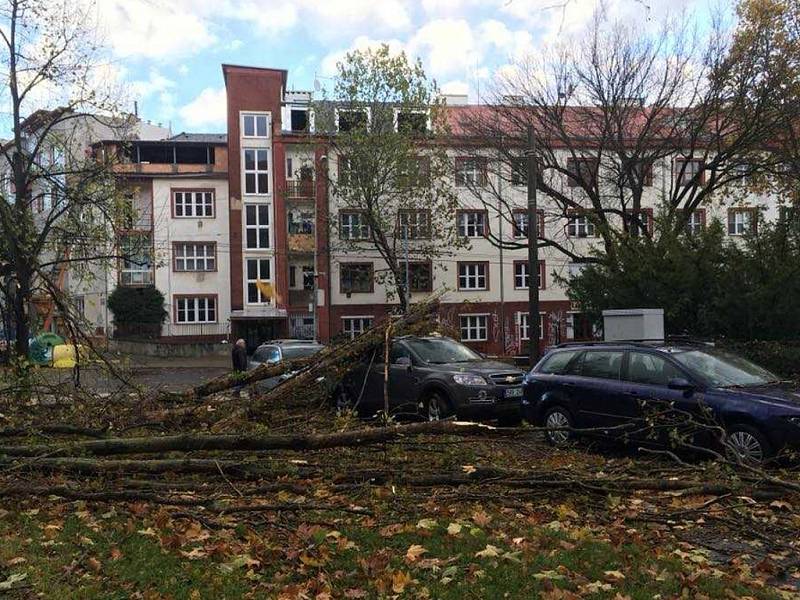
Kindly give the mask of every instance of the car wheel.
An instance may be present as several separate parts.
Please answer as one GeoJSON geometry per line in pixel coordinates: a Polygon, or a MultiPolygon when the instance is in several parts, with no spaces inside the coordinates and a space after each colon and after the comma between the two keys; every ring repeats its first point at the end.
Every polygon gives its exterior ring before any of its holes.
{"type": "Polygon", "coordinates": [[[726,434],[726,451],[729,459],[735,462],[741,462],[745,464],[757,465],[762,463],[771,456],[772,452],[770,445],[765,437],[758,429],[744,424],[741,425],[737,424],[728,428],[726,434]]]}
{"type": "Polygon", "coordinates": [[[563,428],[573,428],[573,421],[570,413],[564,408],[560,406],[554,406],[547,410],[544,416],[543,422],[546,429],[545,436],[548,442],[552,445],[558,447],[563,447],[569,444],[573,437],[573,433],[563,428]]]}
{"type": "Polygon", "coordinates": [[[446,399],[438,392],[434,392],[428,396],[424,404],[424,410],[423,417],[430,422],[443,420],[448,417],[450,413],[449,405],[446,399]]]}

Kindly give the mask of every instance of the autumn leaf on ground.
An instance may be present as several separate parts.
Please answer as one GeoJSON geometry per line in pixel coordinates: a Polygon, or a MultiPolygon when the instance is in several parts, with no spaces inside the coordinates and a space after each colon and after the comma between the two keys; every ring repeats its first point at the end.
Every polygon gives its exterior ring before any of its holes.
{"type": "Polygon", "coordinates": [[[609,583],[619,583],[625,579],[625,575],[621,572],[617,570],[610,570],[608,571],[604,571],[604,579],[609,583]]]}
{"type": "Polygon", "coordinates": [[[406,587],[414,581],[410,575],[402,571],[397,571],[392,574],[392,589],[395,593],[400,594],[404,591],[406,587]]]}
{"type": "Polygon", "coordinates": [[[102,566],[99,560],[94,557],[89,557],[86,562],[87,566],[94,572],[99,574],[102,569],[102,566]]]}
{"type": "Polygon", "coordinates": [[[483,510],[479,510],[472,514],[472,519],[479,527],[484,527],[488,526],[491,521],[491,517],[483,510]]]}
{"type": "Polygon", "coordinates": [[[406,525],[402,523],[398,523],[385,526],[379,530],[379,535],[382,537],[391,537],[405,531],[406,525]]]}
{"type": "Polygon", "coordinates": [[[19,583],[27,578],[27,573],[16,573],[11,575],[5,580],[0,582],[0,591],[7,591],[13,589],[15,585],[19,583]]]}
{"type": "Polygon", "coordinates": [[[351,588],[344,591],[344,597],[350,599],[357,599],[366,598],[368,595],[366,591],[362,589],[358,588],[351,588]]]}
{"type": "Polygon", "coordinates": [[[409,547],[405,556],[407,561],[414,562],[418,560],[427,551],[422,545],[414,544],[409,547]]]}
{"type": "Polygon", "coordinates": [[[467,474],[472,474],[476,472],[478,470],[472,465],[463,465],[462,468],[463,472],[467,474]]]}
{"type": "Polygon", "coordinates": [[[433,519],[423,518],[417,524],[417,528],[426,529],[434,529],[437,525],[437,521],[433,519]]]}
{"type": "Polygon", "coordinates": [[[450,535],[455,536],[459,534],[462,530],[462,526],[458,523],[453,522],[448,525],[447,529],[447,533],[450,535]]]}
{"type": "Polygon", "coordinates": [[[484,550],[481,550],[474,555],[479,558],[490,558],[499,556],[501,554],[501,550],[495,546],[487,544],[484,550]]]}

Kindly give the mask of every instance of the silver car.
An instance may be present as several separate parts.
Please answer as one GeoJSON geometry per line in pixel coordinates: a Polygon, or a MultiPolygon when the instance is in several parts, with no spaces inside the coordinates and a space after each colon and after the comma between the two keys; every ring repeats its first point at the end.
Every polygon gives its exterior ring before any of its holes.
{"type": "MultiPolygon", "coordinates": [[[[315,341],[295,340],[275,340],[261,345],[256,349],[248,362],[248,368],[252,369],[264,364],[276,364],[286,360],[291,360],[313,356],[322,350],[325,346],[315,341]]],[[[294,374],[290,372],[277,376],[259,381],[256,385],[259,390],[266,391],[274,388],[282,381],[294,374]]]]}

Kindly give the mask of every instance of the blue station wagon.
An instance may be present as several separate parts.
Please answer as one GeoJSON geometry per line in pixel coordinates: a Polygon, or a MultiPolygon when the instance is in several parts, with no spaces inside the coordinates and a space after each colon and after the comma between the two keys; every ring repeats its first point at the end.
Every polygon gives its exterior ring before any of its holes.
{"type": "Polygon", "coordinates": [[[564,446],[575,434],[574,430],[587,429],[589,434],[644,442],[669,443],[670,430],[675,433],[676,427],[663,426],[670,423],[705,423],[693,431],[690,444],[707,447],[722,446],[745,462],[759,463],[778,454],[783,449],[800,444],[800,389],[744,358],[703,343],[660,344],[605,342],[561,345],[548,352],[524,379],[523,411],[528,421],[547,428],[546,437],[551,444],[564,446]],[[726,444],[719,444],[724,434],[726,444]]]}

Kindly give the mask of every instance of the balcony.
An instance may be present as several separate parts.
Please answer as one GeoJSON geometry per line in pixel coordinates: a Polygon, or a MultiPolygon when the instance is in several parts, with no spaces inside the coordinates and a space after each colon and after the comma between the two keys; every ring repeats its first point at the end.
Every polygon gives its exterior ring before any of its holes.
{"type": "Polygon", "coordinates": [[[286,180],[286,199],[303,200],[313,200],[315,196],[315,182],[312,180],[286,180]]]}
{"type": "Polygon", "coordinates": [[[289,305],[293,307],[297,307],[301,306],[305,307],[309,304],[313,302],[313,290],[301,289],[303,290],[289,289],[289,305]]]}
{"type": "Polygon", "coordinates": [[[287,241],[288,251],[295,254],[313,254],[315,247],[315,237],[313,233],[289,233],[287,241]]]}

